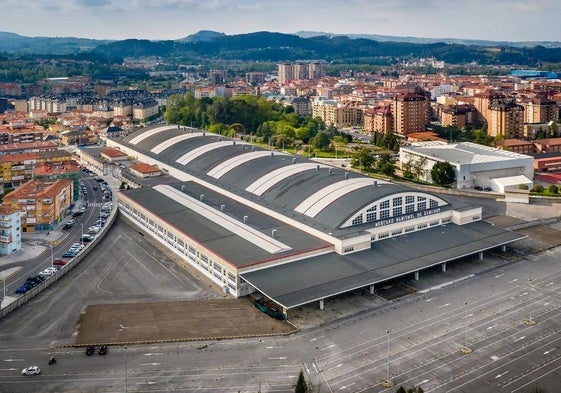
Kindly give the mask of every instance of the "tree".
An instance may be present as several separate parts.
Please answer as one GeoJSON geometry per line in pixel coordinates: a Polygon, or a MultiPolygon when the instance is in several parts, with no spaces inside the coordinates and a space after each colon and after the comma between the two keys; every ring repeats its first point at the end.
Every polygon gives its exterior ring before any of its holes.
{"type": "Polygon", "coordinates": [[[453,184],[456,180],[456,176],[454,168],[450,163],[446,161],[447,162],[437,162],[433,167],[430,172],[433,182],[439,185],[449,185],[453,184]]]}
{"type": "Polygon", "coordinates": [[[329,147],[329,146],[331,142],[329,137],[327,133],[325,132],[319,132],[316,136],[312,138],[311,143],[313,147],[320,150],[324,150],[329,147]]]}
{"type": "Polygon", "coordinates": [[[548,187],[548,192],[551,194],[557,194],[559,191],[558,187],[555,185],[553,184],[548,187]]]}
{"type": "Polygon", "coordinates": [[[361,148],[352,154],[351,161],[351,166],[355,168],[362,170],[370,171],[375,161],[374,157],[371,153],[369,149],[365,148],[361,148]]]}
{"type": "Polygon", "coordinates": [[[388,154],[384,154],[379,157],[379,158],[376,164],[376,170],[381,173],[382,173],[387,176],[394,176],[396,167],[395,166],[395,160],[391,158],[392,157],[388,154]]]}
{"type": "Polygon", "coordinates": [[[531,191],[537,193],[542,193],[544,191],[544,187],[543,186],[539,184],[535,184],[532,188],[531,191]]]}
{"type": "Polygon", "coordinates": [[[308,391],[308,387],[304,377],[303,370],[300,370],[299,376],[295,387],[295,393],[307,393],[308,391]]]}

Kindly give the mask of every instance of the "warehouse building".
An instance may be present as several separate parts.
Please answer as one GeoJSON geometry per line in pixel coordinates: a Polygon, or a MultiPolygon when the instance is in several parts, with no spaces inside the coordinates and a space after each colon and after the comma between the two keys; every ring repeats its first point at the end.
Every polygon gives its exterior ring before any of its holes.
{"type": "Polygon", "coordinates": [[[178,181],[119,193],[119,206],[122,214],[205,275],[224,291],[238,297],[258,291],[278,304],[283,311],[318,300],[322,308],[324,299],[365,286],[373,291],[374,285],[406,274],[418,274],[423,269],[437,265],[445,269],[448,261],[472,254],[483,256],[483,251],[508,244],[524,237],[481,221],[482,208],[401,186],[280,152],[266,150],[243,142],[198,130],[172,125],[161,125],[139,130],[119,140],[109,140],[108,145],[122,151],[132,158],[155,166],[178,181]]]}

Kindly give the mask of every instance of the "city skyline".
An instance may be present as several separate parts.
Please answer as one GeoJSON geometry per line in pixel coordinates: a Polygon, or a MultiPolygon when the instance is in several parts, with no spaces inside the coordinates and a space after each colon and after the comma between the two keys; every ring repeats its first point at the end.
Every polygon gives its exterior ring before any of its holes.
{"type": "Polygon", "coordinates": [[[319,31],[336,34],[375,34],[407,37],[475,39],[497,41],[559,41],[561,36],[561,26],[556,19],[561,10],[561,3],[551,0],[540,0],[531,2],[515,0],[497,0],[490,2],[479,0],[461,0],[454,2],[438,0],[424,0],[420,1],[400,0],[391,1],[365,0],[298,1],[294,0],[276,1],[260,0],[121,0],[36,0],[32,2],[22,3],[16,0],[5,0],[0,5],[0,14],[4,17],[0,30],[30,36],[62,37],[66,36],[99,39],[120,39],[133,38],[157,40],[182,38],[201,30],[213,30],[230,35],[262,31],[293,33],[300,31],[319,31]]]}

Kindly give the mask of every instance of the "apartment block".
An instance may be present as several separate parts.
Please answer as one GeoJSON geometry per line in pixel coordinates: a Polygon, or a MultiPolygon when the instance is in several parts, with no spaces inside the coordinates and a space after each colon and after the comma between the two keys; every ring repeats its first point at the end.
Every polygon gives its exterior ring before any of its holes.
{"type": "Polygon", "coordinates": [[[440,119],[442,126],[455,126],[461,128],[467,125],[474,123],[477,117],[477,112],[476,108],[472,105],[450,105],[452,106],[445,107],[440,110],[440,119]]]}
{"type": "Polygon", "coordinates": [[[490,105],[488,109],[489,116],[488,123],[488,134],[494,137],[499,136],[503,136],[507,139],[520,139],[523,137],[524,129],[524,107],[514,103],[506,103],[500,104],[490,105]]]}
{"type": "Polygon", "coordinates": [[[281,86],[292,80],[313,80],[322,78],[325,75],[324,62],[299,62],[297,63],[282,63],[278,65],[278,82],[281,86]]]}
{"type": "Polygon", "coordinates": [[[506,101],[506,97],[504,93],[500,91],[492,90],[486,90],[488,91],[481,92],[474,95],[474,105],[477,111],[477,119],[476,121],[481,123],[486,122],[488,123],[490,114],[489,109],[489,105],[496,105],[504,103],[506,101]]]}
{"type": "Polygon", "coordinates": [[[426,95],[410,92],[399,94],[392,99],[391,104],[391,109],[393,116],[393,131],[398,134],[405,135],[415,132],[420,132],[425,131],[425,128],[428,121],[427,105],[428,101],[426,95]]]}
{"type": "Polygon", "coordinates": [[[524,123],[546,123],[557,120],[559,112],[556,105],[556,102],[552,100],[541,98],[529,98],[520,100],[520,104],[524,107],[524,123]]]}
{"type": "Polygon", "coordinates": [[[73,191],[72,182],[69,178],[60,180],[50,181],[31,180],[6,195],[3,200],[3,205],[22,212],[21,223],[22,232],[32,232],[42,230],[51,230],[65,217],[68,212],[73,200],[73,191]]]}
{"type": "Polygon", "coordinates": [[[333,100],[316,100],[312,105],[312,117],[320,117],[326,125],[331,126],[338,127],[359,126],[363,126],[363,110],[355,106],[347,105],[342,105],[333,100]]]}
{"type": "Polygon", "coordinates": [[[265,78],[266,74],[262,72],[249,72],[245,74],[245,79],[248,84],[257,85],[261,85],[265,82],[265,78]]]}
{"type": "Polygon", "coordinates": [[[0,205],[0,254],[7,255],[13,252],[21,249],[21,223],[20,212],[17,210],[8,206],[0,205]]]}
{"type": "Polygon", "coordinates": [[[390,105],[385,105],[364,111],[364,125],[363,125],[365,132],[374,133],[381,133],[386,134],[393,130],[393,118],[390,105]]]}

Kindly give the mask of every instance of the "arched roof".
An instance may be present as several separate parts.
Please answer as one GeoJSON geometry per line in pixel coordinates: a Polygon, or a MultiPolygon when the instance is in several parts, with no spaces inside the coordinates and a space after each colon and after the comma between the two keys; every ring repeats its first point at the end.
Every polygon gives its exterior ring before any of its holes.
{"type": "Polygon", "coordinates": [[[302,157],[265,149],[219,135],[174,125],[143,128],[123,138],[122,142],[134,149],[216,185],[296,219],[331,232],[344,227],[349,219],[374,202],[390,195],[410,191],[407,187],[384,181],[376,181],[370,177],[338,168],[330,167],[302,157]]]}

